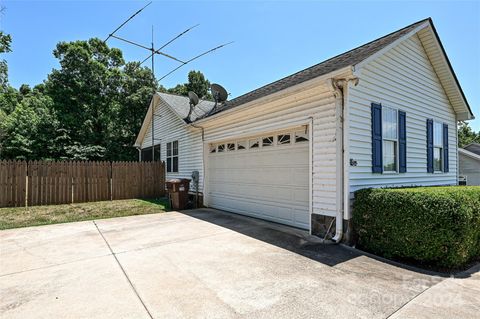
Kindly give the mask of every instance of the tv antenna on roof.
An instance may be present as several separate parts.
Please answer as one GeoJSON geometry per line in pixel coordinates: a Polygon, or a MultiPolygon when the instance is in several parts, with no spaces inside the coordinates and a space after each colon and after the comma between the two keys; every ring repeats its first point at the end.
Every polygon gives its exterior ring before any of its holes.
{"type": "MultiPolygon", "coordinates": [[[[177,58],[162,51],[167,46],[194,28],[198,26],[198,24],[191,27],[182,32],[164,44],[159,49],[155,49],[154,43],[153,26],[151,31],[152,35],[152,41],[150,47],[138,43],[124,38],[117,35],[117,32],[136,16],[152,3],[151,1],[133,14],[110,33],[104,41],[105,44],[109,39],[113,38],[144,49],[150,51],[150,55],[138,64],[137,68],[149,59],[151,59],[151,66],[152,74],[155,75],[154,65],[155,61],[154,57],[157,54],[180,63],[180,65],[159,79],[159,81],[163,79],[185,65],[205,55],[223,47],[231,43],[226,43],[204,52],[188,60],[182,60],[177,58]]],[[[151,119],[152,139],[152,161],[155,161],[154,144],[154,119],[155,115],[153,106],[152,109],[151,119]]]]}
{"type": "Polygon", "coordinates": [[[199,103],[199,99],[196,93],[192,91],[189,91],[188,93],[190,109],[189,108],[189,112],[187,116],[184,120],[188,123],[190,123],[192,122],[190,118],[191,115],[195,106],[199,103]]]}

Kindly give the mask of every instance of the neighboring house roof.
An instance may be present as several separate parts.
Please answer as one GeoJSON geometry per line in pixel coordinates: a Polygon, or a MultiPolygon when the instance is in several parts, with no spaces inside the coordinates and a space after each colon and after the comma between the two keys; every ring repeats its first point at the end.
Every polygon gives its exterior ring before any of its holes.
{"type": "Polygon", "coordinates": [[[468,151],[476,154],[480,156],[480,144],[478,143],[470,143],[470,144],[464,147],[464,149],[468,151]]]}
{"type": "Polygon", "coordinates": [[[459,148],[458,150],[460,155],[461,154],[467,156],[480,162],[480,155],[462,148],[459,148]]]}

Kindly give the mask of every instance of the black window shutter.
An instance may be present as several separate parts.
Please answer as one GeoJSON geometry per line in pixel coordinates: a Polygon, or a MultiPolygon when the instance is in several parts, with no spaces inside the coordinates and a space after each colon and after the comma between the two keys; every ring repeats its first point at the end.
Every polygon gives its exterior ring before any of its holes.
{"type": "Polygon", "coordinates": [[[380,104],[372,103],[371,106],[372,131],[372,173],[383,173],[382,143],[382,108],[380,104]]]}
{"type": "Polygon", "coordinates": [[[404,174],[407,170],[407,159],[406,136],[406,113],[403,111],[398,111],[398,124],[399,146],[399,172],[404,174]]]}
{"type": "Polygon", "coordinates": [[[433,155],[433,120],[431,119],[427,119],[426,123],[427,133],[427,137],[426,135],[427,141],[427,171],[428,173],[432,173],[434,172],[433,163],[434,162],[433,155]]]}
{"type": "Polygon", "coordinates": [[[445,172],[449,172],[449,157],[448,138],[448,126],[447,124],[443,124],[443,153],[444,151],[443,158],[444,156],[443,165],[443,171],[445,172]]]}

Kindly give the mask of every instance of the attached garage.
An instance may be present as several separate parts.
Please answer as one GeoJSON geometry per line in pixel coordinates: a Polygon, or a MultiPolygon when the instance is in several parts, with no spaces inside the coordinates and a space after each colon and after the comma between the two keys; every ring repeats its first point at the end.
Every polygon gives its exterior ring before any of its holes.
{"type": "Polygon", "coordinates": [[[323,237],[331,236],[335,242],[341,241],[346,231],[346,241],[351,239],[351,203],[355,191],[367,187],[457,184],[456,120],[467,120],[474,117],[463,95],[430,19],[423,20],[318,64],[224,102],[223,99],[216,102],[202,100],[193,107],[189,98],[159,92],[154,96],[135,144],[139,149],[140,160],[144,149],[161,143],[160,159],[170,161],[167,150],[170,142],[178,146],[178,154],[175,154],[178,166],[167,173],[167,178],[190,178],[192,172],[199,171],[199,193],[205,206],[285,224],[308,230],[323,237]],[[428,163],[433,161],[427,155],[426,123],[433,121],[447,127],[442,136],[443,143],[438,143],[436,153],[450,168],[430,173],[428,163]],[[372,104],[375,105],[377,125],[391,130],[377,130],[372,134],[372,104]],[[402,134],[396,134],[395,127],[403,123],[402,134]],[[425,89],[418,90],[418,83],[426,84],[425,89]],[[449,151],[438,153],[438,145],[449,151]],[[402,153],[393,146],[402,144],[402,153]],[[381,113],[382,107],[391,111],[381,113]]]}
{"type": "Polygon", "coordinates": [[[209,144],[209,149],[207,162],[208,170],[208,179],[207,183],[209,206],[231,212],[264,219],[305,229],[309,229],[310,222],[309,205],[309,145],[308,130],[305,126],[296,129],[273,132],[244,138],[234,138],[230,140],[209,144]]]}

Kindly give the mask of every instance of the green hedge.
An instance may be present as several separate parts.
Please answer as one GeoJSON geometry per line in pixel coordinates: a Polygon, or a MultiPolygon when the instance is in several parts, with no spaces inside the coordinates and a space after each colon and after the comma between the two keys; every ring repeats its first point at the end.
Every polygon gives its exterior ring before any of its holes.
{"type": "Polygon", "coordinates": [[[356,192],[353,208],[353,222],[358,241],[358,246],[362,249],[390,258],[408,260],[413,260],[418,263],[450,268],[457,268],[480,256],[480,186],[447,186],[443,187],[428,187],[377,189],[363,189],[356,192]]]}

